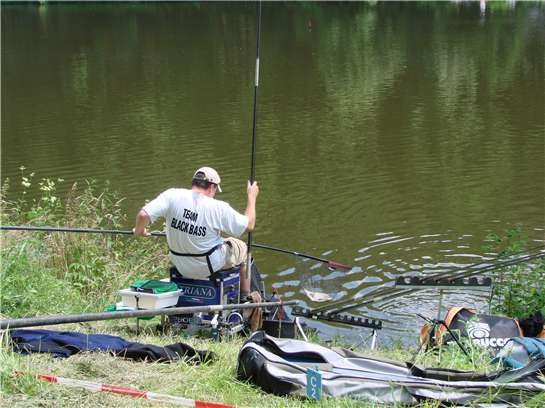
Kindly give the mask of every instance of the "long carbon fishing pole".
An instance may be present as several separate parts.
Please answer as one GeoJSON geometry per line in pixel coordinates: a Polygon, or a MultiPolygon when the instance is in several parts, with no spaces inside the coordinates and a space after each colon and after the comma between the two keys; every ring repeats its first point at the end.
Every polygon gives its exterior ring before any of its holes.
{"type": "MultiPolygon", "coordinates": [[[[5,226],[0,226],[0,230],[34,231],[47,232],[56,232],[79,233],[101,234],[120,235],[130,235],[134,236],[134,232],[129,230],[113,230],[105,229],[83,228],[61,227],[37,226],[5,226]]],[[[163,232],[151,232],[151,236],[162,237],[166,237],[166,234],[163,232]]]]}
{"type": "Polygon", "coordinates": [[[66,315],[40,316],[28,318],[10,319],[0,320],[0,329],[55,325],[59,324],[76,323],[94,321],[121,319],[167,315],[188,314],[202,312],[213,312],[229,310],[252,309],[263,307],[267,307],[289,305],[294,305],[298,302],[294,300],[285,302],[273,302],[251,303],[201,306],[179,307],[159,309],[107,312],[66,315]]]}
{"type": "MultiPolygon", "coordinates": [[[[135,236],[133,232],[129,230],[114,230],[102,229],[82,228],[60,227],[38,226],[0,226],[0,230],[34,231],[45,232],[87,233],[98,234],[125,235],[135,236]]],[[[353,267],[342,263],[294,251],[279,248],[261,244],[255,243],[252,246],[255,247],[292,255],[325,263],[332,269],[343,270],[349,270],[353,267]]],[[[151,236],[158,237],[164,237],[167,235],[163,232],[151,232],[151,236]]]]}
{"type": "MultiPolygon", "coordinates": [[[[353,299],[345,299],[330,303],[318,308],[314,309],[313,308],[313,312],[319,312],[331,309],[338,306],[342,306],[347,304],[357,302],[353,299]]],[[[468,269],[475,268],[483,264],[488,261],[484,261],[476,263],[467,266],[467,267],[457,269],[451,272],[458,273],[471,273],[471,271],[467,271],[468,269]]],[[[512,254],[512,256],[523,255],[528,254],[528,252],[538,251],[544,249],[545,249],[545,245],[532,248],[512,254]]],[[[439,278],[456,279],[458,275],[454,275],[454,277],[451,275],[445,277],[443,273],[437,273],[425,277],[428,279],[435,279],[439,278]]],[[[487,269],[485,268],[495,267],[495,265],[503,266],[499,264],[494,264],[492,265],[488,265],[482,268],[478,268],[475,273],[475,275],[481,273],[487,269]]],[[[388,291],[397,290],[390,287],[386,288],[381,288],[374,293],[371,293],[371,295],[376,294],[382,294],[383,291],[388,291]]],[[[497,258],[494,260],[489,260],[492,262],[500,260],[497,258]]],[[[510,261],[501,261],[504,262],[512,262],[510,261]]],[[[523,263],[524,261],[518,261],[523,263]]]]}
{"type": "MultiPolygon", "coordinates": [[[[400,297],[412,294],[418,291],[429,289],[430,288],[417,288],[405,289],[390,287],[374,293],[372,298],[367,298],[363,301],[357,302],[351,305],[347,305],[343,307],[326,311],[329,313],[342,313],[365,305],[370,303],[381,302],[385,302],[396,299],[400,297]]],[[[462,277],[471,277],[485,272],[489,272],[506,267],[515,265],[519,263],[526,262],[545,256],[545,254],[539,254],[527,258],[516,260],[497,268],[493,268],[486,271],[475,271],[468,275],[462,277]]]]}
{"type": "Polygon", "coordinates": [[[310,255],[297,252],[274,247],[255,243],[252,246],[260,248],[288,254],[301,257],[312,260],[318,261],[322,263],[327,263],[328,267],[332,269],[343,270],[351,270],[353,266],[345,264],[310,255]]]}
{"type": "MultiPolygon", "coordinates": [[[[327,313],[341,313],[372,303],[380,301],[382,302],[386,301],[414,293],[421,290],[430,289],[428,288],[416,288],[406,289],[387,287],[370,294],[372,297],[367,296],[366,299],[360,301],[356,300],[350,300],[341,305],[327,305],[313,310],[314,313],[327,311],[327,313]]],[[[461,272],[450,276],[446,279],[453,281],[457,279],[473,277],[473,276],[502,269],[522,263],[545,257],[544,251],[533,254],[481,268],[477,270],[461,272]]],[[[441,277],[437,274],[426,279],[433,279],[441,277]]]]}
{"type": "MultiPolygon", "coordinates": [[[[473,269],[488,261],[479,262],[453,271],[447,276],[443,273],[437,273],[424,277],[427,279],[432,279],[445,278],[451,280],[459,279],[465,277],[475,276],[484,272],[489,272],[494,270],[503,268],[545,256],[545,253],[539,251],[543,250],[545,246],[539,246],[513,254],[512,256],[525,255],[519,259],[497,262],[491,265],[468,271],[468,269],[473,269]],[[535,255],[531,253],[538,251],[535,255]]],[[[348,299],[342,300],[325,305],[312,310],[315,314],[320,312],[337,313],[352,309],[376,300],[377,297],[391,294],[402,295],[414,292],[421,289],[396,289],[392,287],[382,288],[368,295],[374,297],[371,299],[367,299],[360,301],[356,299],[348,299]],[[345,307],[343,306],[353,304],[345,307]]],[[[499,261],[497,258],[493,261],[499,261]]]]}
{"type": "MultiPolygon", "coordinates": [[[[422,288],[402,289],[391,287],[387,287],[378,290],[367,296],[365,300],[350,299],[338,302],[333,305],[327,305],[313,310],[314,313],[327,311],[329,313],[341,313],[373,302],[384,301],[398,297],[408,295],[428,288],[422,288]]],[[[447,279],[453,281],[457,279],[470,277],[481,274],[486,272],[490,272],[521,263],[530,261],[539,258],[544,257],[545,253],[539,253],[532,255],[528,255],[514,260],[510,260],[478,269],[473,271],[465,271],[448,277],[447,279]]],[[[431,279],[441,278],[441,274],[435,274],[426,278],[431,279]]]]}
{"type": "MultiPolygon", "coordinates": [[[[257,113],[257,104],[259,81],[260,44],[261,26],[261,1],[257,1],[256,6],[256,51],[255,74],[253,108],[252,140],[251,149],[250,183],[251,184],[255,181],[256,169],[256,135],[257,113]]],[[[247,258],[245,272],[245,278],[249,280],[251,271],[251,259],[252,237],[252,232],[249,230],[247,240],[247,258]]]]}

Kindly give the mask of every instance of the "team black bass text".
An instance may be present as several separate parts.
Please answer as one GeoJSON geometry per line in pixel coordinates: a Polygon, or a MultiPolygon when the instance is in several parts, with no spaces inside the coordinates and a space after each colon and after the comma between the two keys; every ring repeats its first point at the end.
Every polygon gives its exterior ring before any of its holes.
{"type": "MultiPolygon", "coordinates": [[[[179,230],[188,234],[198,236],[206,236],[206,226],[199,226],[191,224],[187,221],[183,220],[179,220],[173,217],[171,223],[171,227],[179,230]]],[[[191,221],[196,222],[198,217],[197,213],[184,208],[183,218],[191,221]]]]}

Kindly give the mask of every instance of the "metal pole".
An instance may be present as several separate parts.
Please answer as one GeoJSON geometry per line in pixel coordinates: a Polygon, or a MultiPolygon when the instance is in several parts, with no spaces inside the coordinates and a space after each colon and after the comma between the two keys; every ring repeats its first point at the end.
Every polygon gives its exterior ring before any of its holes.
{"type": "Polygon", "coordinates": [[[377,330],[373,330],[372,333],[372,335],[371,350],[374,350],[376,346],[377,338],[377,330]]]}
{"type": "Polygon", "coordinates": [[[440,318],[441,320],[442,299],[443,301],[443,289],[440,289],[439,294],[438,310],[437,315],[437,319],[439,320],[440,318]]]}
{"type": "Polygon", "coordinates": [[[294,305],[298,303],[296,300],[284,302],[274,302],[252,303],[221,305],[182,307],[159,309],[93,313],[69,315],[39,316],[30,318],[10,319],[0,320],[0,329],[10,329],[26,327],[54,325],[60,324],[96,321],[142,317],[169,315],[186,314],[201,312],[213,312],[226,310],[247,309],[286,305],[294,305]]]}
{"type": "Polygon", "coordinates": [[[308,339],[301,325],[299,317],[295,317],[294,320],[296,326],[304,341],[308,342],[308,339]]]}

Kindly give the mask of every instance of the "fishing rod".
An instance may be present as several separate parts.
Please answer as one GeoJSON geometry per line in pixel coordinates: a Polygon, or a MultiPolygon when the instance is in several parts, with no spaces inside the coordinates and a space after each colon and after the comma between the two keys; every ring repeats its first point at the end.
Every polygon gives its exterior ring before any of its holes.
{"type": "MultiPolygon", "coordinates": [[[[472,271],[467,271],[467,269],[474,268],[486,262],[484,261],[470,265],[464,268],[460,268],[452,272],[461,272],[461,274],[448,276],[447,279],[451,280],[458,279],[461,277],[469,277],[462,274],[472,274],[476,275],[481,273],[490,268],[498,268],[508,266],[503,264],[510,262],[521,263],[530,259],[522,259],[520,260],[512,260],[504,261],[500,264],[489,265],[483,268],[480,268],[473,273],[472,271]]],[[[351,299],[344,299],[312,310],[315,312],[321,312],[331,308],[355,302],[357,300],[351,299]]],[[[515,253],[512,256],[524,254],[525,253],[543,249],[545,246],[540,246],[515,253]]],[[[382,295],[384,291],[403,290],[401,289],[394,289],[391,287],[386,288],[381,288],[373,294],[382,295]]],[[[438,273],[427,276],[427,279],[445,278],[443,273],[438,273]]],[[[497,257],[494,261],[500,261],[497,257]]]]}
{"type": "MultiPolygon", "coordinates": [[[[351,300],[341,305],[333,305],[338,307],[336,308],[330,309],[331,305],[322,307],[312,311],[313,313],[327,311],[327,313],[333,313],[333,314],[345,312],[365,305],[371,303],[380,301],[382,302],[394,299],[411,294],[421,290],[430,289],[428,288],[399,289],[392,287],[388,287],[373,293],[374,296],[359,302],[356,300],[351,300]],[[338,306],[344,306],[339,308],[338,306]]],[[[511,266],[537,259],[545,257],[545,253],[539,253],[513,260],[507,261],[501,264],[493,265],[474,271],[457,274],[447,279],[453,281],[457,279],[473,277],[473,276],[487,272],[491,272],[511,266]]],[[[429,279],[434,279],[430,277],[429,279]]]]}
{"type": "MultiPolygon", "coordinates": [[[[427,279],[445,278],[449,280],[453,280],[468,277],[514,265],[545,256],[545,253],[540,252],[545,246],[540,246],[515,253],[512,256],[527,254],[520,259],[501,261],[494,264],[483,267],[473,271],[468,271],[468,269],[473,269],[486,262],[486,261],[479,262],[453,271],[455,275],[444,276],[444,273],[438,273],[425,277],[427,279]],[[530,253],[537,251],[539,252],[534,255],[530,253]]],[[[354,299],[345,299],[313,309],[312,311],[316,313],[323,312],[334,312],[338,313],[347,310],[375,301],[367,299],[361,303],[354,299]],[[343,306],[357,302],[357,304],[344,308],[343,306]],[[340,309],[334,309],[337,307],[343,307],[340,309]]],[[[401,295],[412,293],[421,289],[397,289],[390,287],[380,289],[372,294],[375,298],[379,296],[384,296],[395,293],[401,295]]],[[[494,261],[500,261],[497,257],[494,261]]]]}
{"type": "MultiPolygon", "coordinates": [[[[259,82],[259,68],[260,46],[261,24],[261,1],[256,2],[256,19],[257,23],[256,32],[257,30],[256,39],[256,51],[255,74],[253,106],[252,142],[251,147],[250,185],[254,183],[256,170],[256,134],[257,112],[257,102],[259,82]]],[[[247,258],[244,278],[249,280],[251,272],[251,260],[252,232],[248,230],[247,245],[247,258]]]]}
{"type": "Polygon", "coordinates": [[[269,246],[256,243],[252,245],[255,247],[293,255],[325,263],[327,263],[328,267],[332,269],[343,270],[351,270],[352,266],[334,261],[331,261],[324,258],[320,258],[312,255],[304,254],[294,251],[287,250],[269,246]]]}
{"type": "MultiPolygon", "coordinates": [[[[104,229],[82,228],[60,227],[38,226],[0,226],[0,230],[32,231],[47,232],[87,233],[98,234],[125,235],[135,236],[132,230],[116,230],[104,229]]],[[[294,251],[283,249],[261,244],[254,243],[253,246],[255,247],[293,255],[303,258],[314,260],[327,264],[332,269],[349,270],[353,267],[342,263],[294,251]]],[[[167,233],[161,232],[151,232],[150,235],[156,237],[165,237],[167,233]]]]}
{"type": "MultiPolygon", "coordinates": [[[[34,231],[47,232],[57,232],[80,233],[102,234],[121,235],[130,235],[134,236],[134,232],[130,230],[115,230],[105,229],[83,228],[61,227],[37,226],[0,226],[0,230],[34,231]]],[[[159,237],[164,237],[167,235],[163,232],[151,232],[149,235],[159,237]]]]}
{"type": "MultiPolygon", "coordinates": [[[[428,288],[401,289],[393,287],[387,287],[370,294],[374,297],[370,298],[369,297],[362,301],[358,301],[354,299],[349,299],[345,301],[341,301],[333,305],[325,305],[312,311],[315,312],[323,312],[327,310],[328,313],[340,313],[377,301],[385,301],[417,292],[428,288]]],[[[471,277],[482,273],[489,272],[535,259],[545,256],[545,253],[538,253],[540,254],[529,255],[520,259],[505,261],[500,264],[496,264],[485,267],[475,271],[470,271],[451,276],[447,279],[451,281],[458,279],[471,277]]],[[[425,279],[433,280],[442,276],[439,274],[435,274],[425,279]]]]}
{"type": "Polygon", "coordinates": [[[166,315],[191,314],[201,312],[206,313],[231,310],[250,309],[265,307],[295,305],[299,302],[297,300],[288,301],[234,304],[181,307],[159,309],[105,312],[66,315],[40,316],[28,318],[8,319],[0,320],[0,329],[10,329],[26,327],[56,325],[61,324],[97,321],[143,317],[161,316],[166,315]]]}

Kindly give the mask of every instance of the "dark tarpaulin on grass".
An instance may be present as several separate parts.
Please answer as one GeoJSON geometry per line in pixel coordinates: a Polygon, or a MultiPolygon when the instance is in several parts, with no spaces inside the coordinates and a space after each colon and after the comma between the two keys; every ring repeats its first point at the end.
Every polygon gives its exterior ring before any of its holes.
{"type": "Polygon", "coordinates": [[[65,358],[83,351],[108,352],[116,356],[138,361],[161,362],[170,362],[182,360],[197,364],[216,360],[215,353],[204,350],[197,350],[184,343],[177,343],[165,346],[159,346],[127,341],[120,337],[102,334],[89,334],[74,332],[67,332],[44,330],[11,330],[10,335],[13,346],[13,351],[23,354],[36,353],[50,353],[57,357],[65,358]]]}

